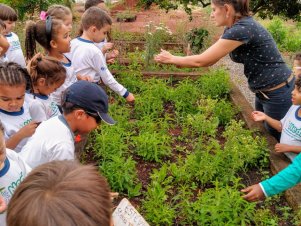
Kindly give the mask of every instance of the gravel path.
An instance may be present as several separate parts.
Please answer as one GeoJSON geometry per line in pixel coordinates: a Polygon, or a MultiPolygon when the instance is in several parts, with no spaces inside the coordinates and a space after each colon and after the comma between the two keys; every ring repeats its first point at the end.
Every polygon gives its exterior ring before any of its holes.
{"type": "Polygon", "coordinates": [[[244,65],[233,62],[228,55],[218,61],[213,67],[218,67],[222,66],[226,68],[229,71],[231,79],[236,85],[240,90],[241,92],[245,97],[251,105],[254,109],[255,108],[255,104],[254,106],[255,101],[255,97],[254,93],[251,92],[248,87],[247,80],[244,74],[243,70],[243,66],[244,65]]]}

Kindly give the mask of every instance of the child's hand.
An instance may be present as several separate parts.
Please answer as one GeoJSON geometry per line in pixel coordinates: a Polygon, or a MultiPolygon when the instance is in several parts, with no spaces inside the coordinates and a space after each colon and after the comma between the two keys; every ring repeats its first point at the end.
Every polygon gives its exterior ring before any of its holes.
{"type": "Polygon", "coordinates": [[[0,215],[2,213],[6,210],[7,206],[3,197],[0,195],[0,215]]]}
{"type": "Polygon", "coordinates": [[[277,143],[275,146],[275,151],[279,153],[287,152],[291,151],[289,149],[289,145],[285,144],[277,143]]]}
{"type": "Polygon", "coordinates": [[[106,42],[108,43],[105,43],[102,49],[102,52],[105,53],[109,50],[113,48],[114,44],[110,42],[106,42]]]}
{"type": "Polygon", "coordinates": [[[115,49],[110,52],[106,54],[106,62],[109,63],[114,63],[115,58],[119,55],[119,51],[115,49]]]}
{"type": "Polygon", "coordinates": [[[133,94],[131,93],[126,97],[126,101],[129,102],[134,102],[135,100],[135,98],[133,94]]]}
{"type": "Polygon", "coordinates": [[[262,121],[266,120],[266,114],[262,112],[258,111],[253,111],[251,117],[252,115],[252,119],[257,122],[258,121],[262,121]]]}
{"type": "Polygon", "coordinates": [[[23,138],[32,136],[34,133],[39,123],[32,121],[30,123],[23,127],[18,131],[19,135],[23,138]]]}
{"type": "Polygon", "coordinates": [[[254,184],[256,185],[253,185],[241,190],[241,192],[248,193],[245,195],[241,197],[248,201],[251,202],[261,200],[265,198],[265,196],[259,184],[254,184]]]}
{"type": "Polygon", "coordinates": [[[77,75],[76,78],[77,76],[77,80],[82,80],[90,82],[93,82],[93,80],[90,76],[86,75],[77,75]]]}

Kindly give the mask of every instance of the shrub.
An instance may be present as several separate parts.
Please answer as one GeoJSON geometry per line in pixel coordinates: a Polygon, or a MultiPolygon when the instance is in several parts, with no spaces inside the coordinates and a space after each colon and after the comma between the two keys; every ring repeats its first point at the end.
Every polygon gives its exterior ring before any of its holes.
{"type": "Polygon", "coordinates": [[[274,18],[270,24],[269,24],[267,28],[269,32],[270,32],[274,39],[277,44],[281,46],[284,45],[286,37],[287,37],[287,33],[288,33],[287,29],[284,25],[284,24],[280,18],[274,18]]]}
{"type": "Polygon", "coordinates": [[[203,45],[205,40],[208,36],[209,34],[208,30],[207,30],[203,28],[194,28],[189,32],[187,33],[186,38],[191,47],[191,50],[193,54],[198,54],[203,47],[205,45],[203,45]]]}

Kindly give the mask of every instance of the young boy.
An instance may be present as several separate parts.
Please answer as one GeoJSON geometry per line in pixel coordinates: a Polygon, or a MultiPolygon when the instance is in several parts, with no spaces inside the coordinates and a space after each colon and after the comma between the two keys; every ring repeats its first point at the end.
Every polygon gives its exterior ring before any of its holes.
{"type": "Polygon", "coordinates": [[[4,129],[2,124],[0,121],[0,195],[1,199],[0,210],[0,226],[5,226],[6,212],[2,210],[4,210],[5,204],[8,204],[16,188],[25,177],[31,170],[28,166],[19,156],[15,151],[6,148],[5,144],[4,135],[4,129]]]}
{"type": "Polygon", "coordinates": [[[129,102],[134,101],[134,96],[127,89],[117,82],[108,69],[106,65],[105,59],[103,54],[99,48],[94,44],[100,42],[105,39],[107,34],[110,29],[112,22],[111,18],[102,10],[96,7],[90,7],[82,16],[81,22],[83,30],[83,33],[80,37],[76,38],[71,41],[71,57],[75,72],[77,74],[90,76],[93,82],[98,83],[101,79],[104,84],[108,86],[114,91],[125,98],[129,102]]]}
{"type": "Polygon", "coordinates": [[[293,63],[293,72],[295,76],[297,76],[301,74],[301,53],[299,53],[295,55],[293,63]]]}
{"type": "Polygon", "coordinates": [[[75,159],[74,137],[74,133],[81,134],[86,134],[95,129],[101,121],[103,121],[112,125],[116,122],[108,115],[108,97],[101,87],[96,84],[85,81],[78,81],[67,88],[62,99],[62,106],[63,114],[52,118],[41,123],[36,130],[35,134],[29,139],[27,144],[23,148],[21,152],[21,157],[33,168],[44,163],[56,160],[71,160],[75,159]]]}
{"type": "Polygon", "coordinates": [[[301,82],[301,76],[298,76],[295,83],[295,88],[292,93],[292,99],[293,105],[289,110],[284,118],[280,121],[275,120],[267,116],[261,112],[253,112],[253,117],[255,121],[259,121],[266,120],[271,126],[279,131],[282,131],[281,136],[280,143],[276,144],[275,148],[276,152],[283,152],[293,161],[289,166],[275,175],[271,178],[264,181],[258,184],[254,185],[242,190],[243,192],[247,193],[244,198],[249,201],[253,201],[274,195],[286,190],[294,186],[301,181],[301,154],[297,154],[301,152],[301,82]]]}
{"type": "Polygon", "coordinates": [[[18,36],[14,33],[12,32],[15,26],[15,24],[17,20],[17,15],[14,9],[4,4],[0,4],[0,18],[5,24],[6,25],[5,36],[10,46],[7,52],[6,53],[8,60],[17,63],[23,67],[24,69],[26,66],[25,59],[22,50],[20,42],[18,36]]]}
{"type": "Polygon", "coordinates": [[[96,168],[88,165],[84,166],[74,161],[55,161],[41,165],[33,170],[17,189],[11,201],[8,206],[7,213],[7,226],[52,226],[57,225],[66,226],[70,225],[77,226],[109,226],[111,219],[111,210],[112,206],[110,198],[109,189],[107,182],[98,172],[96,168]]]}
{"type": "MultiPolygon", "coordinates": [[[[119,51],[115,49],[112,50],[114,44],[110,42],[107,42],[107,38],[104,39],[104,40],[98,43],[95,43],[96,46],[102,51],[105,56],[105,58],[107,63],[114,63],[115,58],[119,55],[119,51]],[[111,50],[113,51],[110,51],[111,50]]],[[[95,6],[103,10],[109,14],[109,10],[106,6],[105,2],[102,0],[86,0],[85,5],[85,11],[94,6],[95,6]]],[[[108,34],[109,36],[109,33],[108,34]]]]}

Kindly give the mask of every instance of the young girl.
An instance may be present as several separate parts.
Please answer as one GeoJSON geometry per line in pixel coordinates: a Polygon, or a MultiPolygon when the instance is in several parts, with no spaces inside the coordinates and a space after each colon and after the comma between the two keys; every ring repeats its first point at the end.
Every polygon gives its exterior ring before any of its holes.
{"type": "Polygon", "coordinates": [[[32,21],[28,21],[26,28],[26,37],[25,41],[26,47],[26,55],[28,59],[32,58],[36,51],[36,41],[43,47],[48,54],[48,56],[52,57],[58,61],[62,64],[66,71],[66,77],[65,81],[62,86],[50,95],[58,106],[62,105],[61,104],[61,96],[63,91],[72,84],[77,81],[77,79],[70,60],[63,54],[70,52],[70,34],[68,27],[61,21],[63,20],[54,19],[50,16],[47,16],[46,20],[41,20],[36,23],[32,21]]]}
{"type": "Polygon", "coordinates": [[[37,53],[28,64],[28,71],[30,75],[31,79],[31,86],[30,91],[32,100],[29,105],[29,109],[31,117],[34,121],[39,123],[60,114],[58,107],[51,97],[48,96],[52,93],[63,84],[66,78],[66,71],[62,64],[54,58],[50,57],[46,57],[39,53],[37,53]]]}
{"type": "Polygon", "coordinates": [[[72,27],[72,23],[73,19],[71,10],[67,7],[62,5],[53,5],[49,7],[47,11],[43,17],[43,12],[41,12],[41,17],[40,17],[43,21],[44,17],[46,19],[45,15],[46,16],[51,16],[51,18],[56,19],[62,20],[64,24],[69,30],[71,33],[72,27]]]}
{"type": "Polygon", "coordinates": [[[15,150],[16,152],[20,152],[22,148],[25,144],[30,136],[34,133],[38,123],[32,122],[29,111],[28,100],[24,101],[25,97],[26,85],[27,84],[26,77],[29,77],[27,70],[23,68],[19,65],[12,62],[0,64],[0,120],[2,121],[4,128],[4,134],[7,148],[15,150]]]}

